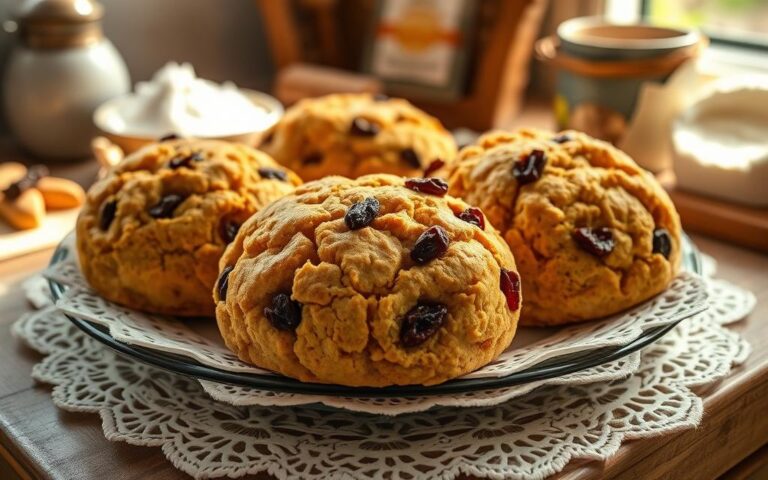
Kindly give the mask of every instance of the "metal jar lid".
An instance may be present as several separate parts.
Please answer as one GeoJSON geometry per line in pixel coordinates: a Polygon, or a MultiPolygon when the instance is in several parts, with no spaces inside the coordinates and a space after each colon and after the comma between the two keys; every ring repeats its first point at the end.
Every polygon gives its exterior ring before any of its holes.
{"type": "Polygon", "coordinates": [[[100,21],[103,16],[103,8],[101,4],[91,0],[26,0],[19,8],[16,15],[21,39],[24,44],[31,48],[40,49],[54,49],[84,46],[99,41],[103,35],[100,21]]]}

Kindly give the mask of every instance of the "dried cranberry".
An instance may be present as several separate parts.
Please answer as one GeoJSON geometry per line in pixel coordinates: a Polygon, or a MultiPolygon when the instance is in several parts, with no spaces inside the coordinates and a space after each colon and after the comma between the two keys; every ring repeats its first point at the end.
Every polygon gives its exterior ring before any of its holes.
{"type": "Polygon", "coordinates": [[[611,229],[602,227],[596,228],[581,227],[576,229],[572,232],[572,236],[575,242],[584,250],[598,257],[604,257],[611,253],[615,245],[613,237],[613,233],[611,229]]]}
{"type": "Polygon", "coordinates": [[[551,140],[556,143],[560,144],[573,140],[573,139],[570,135],[566,134],[559,134],[554,137],[551,140]]]}
{"type": "Polygon", "coordinates": [[[226,266],[221,273],[217,282],[217,286],[219,301],[225,301],[226,299],[228,288],[228,278],[234,267],[232,266],[226,266]]]}
{"type": "Polygon", "coordinates": [[[273,179],[283,181],[287,181],[287,176],[286,172],[273,168],[263,167],[258,169],[258,172],[263,179],[273,179]]]}
{"type": "Polygon", "coordinates": [[[475,207],[470,207],[456,215],[460,219],[471,224],[475,225],[484,230],[485,226],[485,222],[483,213],[479,208],[475,207]]]}
{"type": "Polygon", "coordinates": [[[174,194],[170,194],[161,198],[160,201],[149,209],[149,214],[155,218],[168,218],[172,217],[175,210],[184,200],[184,197],[174,194]]]}
{"type": "Polygon", "coordinates": [[[443,197],[448,192],[448,184],[442,179],[431,177],[433,178],[412,178],[405,181],[405,186],[410,189],[419,192],[443,197]]]}
{"type": "Polygon", "coordinates": [[[653,233],[653,253],[659,253],[668,259],[670,255],[672,247],[672,242],[671,237],[669,233],[666,229],[662,228],[656,228],[653,233]]]}
{"type": "Polygon", "coordinates": [[[108,230],[115,217],[117,206],[117,201],[114,199],[108,201],[103,204],[100,213],[99,222],[99,226],[102,231],[108,230]]]}
{"type": "Polygon", "coordinates": [[[305,165],[309,165],[321,163],[323,159],[323,154],[318,152],[313,153],[309,154],[302,159],[302,163],[305,165]]]}
{"type": "Polygon", "coordinates": [[[349,131],[350,135],[357,136],[372,137],[379,133],[380,128],[378,124],[362,117],[357,117],[353,119],[353,120],[349,131]]]}
{"type": "Polygon", "coordinates": [[[437,332],[442,325],[449,311],[445,305],[435,303],[419,302],[415,307],[408,311],[402,321],[400,333],[400,341],[406,347],[415,347],[423,343],[437,332]]]}
{"type": "Polygon", "coordinates": [[[357,230],[369,225],[376,217],[379,213],[380,205],[377,199],[372,197],[368,197],[362,201],[354,204],[347,210],[344,219],[345,223],[350,230],[357,230]]]}
{"type": "Polygon", "coordinates": [[[177,156],[173,158],[169,161],[169,168],[176,169],[181,167],[190,168],[192,162],[200,162],[204,160],[204,157],[201,152],[195,152],[188,155],[183,155],[177,156]]]}
{"type": "Polygon", "coordinates": [[[508,307],[512,311],[517,311],[520,306],[520,278],[517,272],[511,271],[501,268],[500,279],[500,288],[503,294],[505,295],[508,307]]]}
{"type": "Polygon", "coordinates": [[[424,172],[424,177],[430,177],[430,175],[441,168],[445,165],[445,162],[441,159],[437,159],[433,160],[427,167],[424,172]]]}
{"type": "Polygon", "coordinates": [[[519,160],[517,160],[513,166],[513,175],[520,185],[523,185],[534,182],[540,178],[544,169],[546,162],[546,155],[544,151],[539,149],[533,151],[525,157],[519,160]]]}
{"type": "Polygon", "coordinates": [[[432,226],[420,235],[413,248],[410,255],[414,262],[421,265],[426,263],[445,254],[448,248],[450,241],[446,232],[441,226],[432,226]]]}
{"type": "Polygon", "coordinates": [[[48,175],[49,172],[46,166],[40,165],[36,165],[28,168],[26,174],[18,180],[12,183],[2,192],[5,199],[11,201],[16,199],[23,193],[31,188],[35,187],[40,179],[48,175]]]}
{"type": "Polygon", "coordinates": [[[224,243],[228,244],[232,242],[236,236],[240,228],[240,224],[236,222],[229,219],[223,218],[219,224],[219,234],[222,239],[224,243]]]}
{"type": "Polygon", "coordinates": [[[158,141],[160,142],[164,142],[174,140],[181,138],[178,134],[174,133],[170,133],[161,137],[158,141]]]}
{"type": "Polygon", "coordinates": [[[411,148],[406,148],[400,152],[400,159],[409,166],[414,169],[420,169],[421,165],[420,158],[416,151],[411,148]]]}
{"type": "Polygon", "coordinates": [[[280,293],[273,297],[271,307],[264,307],[264,314],[274,328],[281,330],[288,331],[294,331],[301,323],[302,317],[301,311],[302,307],[301,303],[292,300],[288,294],[280,293]]]}

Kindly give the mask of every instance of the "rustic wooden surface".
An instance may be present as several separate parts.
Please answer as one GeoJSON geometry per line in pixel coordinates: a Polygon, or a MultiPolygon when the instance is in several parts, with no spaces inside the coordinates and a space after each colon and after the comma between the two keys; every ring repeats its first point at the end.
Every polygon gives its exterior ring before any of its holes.
{"type": "Polygon", "coordinates": [[[684,227],[688,230],[700,232],[725,241],[731,243],[768,252],[768,208],[758,208],[731,204],[725,201],[707,197],[694,193],[674,189],[670,194],[682,218],[684,227]]]}
{"type": "MultiPolygon", "coordinates": [[[[737,369],[726,379],[699,392],[705,399],[705,413],[703,423],[698,429],[625,443],[615,456],[606,462],[582,462],[570,465],[556,478],[574,480],[606,478],[681,479],[712,479],[724,474],[729,479],[764,478],[768,455],[763,447],[768,441],[768,337],[768,255],[694,234],[694,240],[704,252],[714,256],[719,262],[718,276],[752,290],[758,297],[757,309],[750,317],[733,327],[751,341],[753,352],[745,364],[737,369]]],[[[8,333],[11,323],[30,308],[23,297],[20,282],[46,265],[51,253],[50,249],[0,263],[0,478],[125,480],[150,478],[163,480],[187,478],[169,463],[158,448],[140,447],[106,441],[102,433],[100,420],[96,415],[64,412],[54,406],[50,397],[51,386],[37,384],[30,377],[31,367],[41,359],[40,355],[23,346],[8,333]]],[[[54,173],[88,183],[93,179],[96,168],[91,162],[54,167],[54,173]]],[[[528,118],[530,124],[545,125],[547,116],[541,114],[528,118]]],[[[0,144],[0,159],[9,160],[15,156],[0,144]]]]}

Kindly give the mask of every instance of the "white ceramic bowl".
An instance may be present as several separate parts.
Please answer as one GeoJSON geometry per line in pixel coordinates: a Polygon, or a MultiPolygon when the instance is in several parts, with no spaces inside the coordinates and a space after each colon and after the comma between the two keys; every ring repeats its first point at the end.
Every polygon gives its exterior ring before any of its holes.
{"type": "MultiPolygon", "coordinates": [[[[152,136],[134,136],[115,131],[110,125],[118,123],[114,121],[114,116],[118,114],[118,106],[123,102],[127,101],[128,95],[124,95],[109,100],[99,106],[93,114],[93,122],[101,134],[120,147],[126,155],[156,141],[170,132],[165,131],[159,132],[152,136]]],[[[262,135],[282,117],[284,110],[282,105],[276,98],[264,93],[247,89],[239,90],[256,105],[265,110],[267,117],[262,127],[258,130],[234,133],[226,136],[201,137],[247,144],[253,146],[259,143],[262,135]]]]}
{"type": "Polygon", "coordinates": [[[768,190],[765,185],[768,178],[768,143],[765,138],[765,133],[768,128],[768,114],[764,108],[768,103],[768,81],[764,78],[754,76],[724,78],[709,85],[698,97],[674,122],[672,131],[673,165],[678,188],[758,208],[768,208],[768,190]]]}

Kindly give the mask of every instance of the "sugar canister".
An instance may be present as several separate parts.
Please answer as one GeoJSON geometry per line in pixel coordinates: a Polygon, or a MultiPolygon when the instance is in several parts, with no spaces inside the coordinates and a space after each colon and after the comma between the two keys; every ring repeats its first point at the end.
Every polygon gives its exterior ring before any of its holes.
{"type": "Polygon", "coordinates": [[[106,100],[129,91],[130,81],[126,65],[112,43],[103,36],[101,24],[104,9],[99,3],[89,0],[29,0],[22,3],[17,13],[18,40],[8,60],[3,86],[4,107],[8,124],[17,140],[33,154],[50,159],[68,159],[86,156],[89,152],[89,143],[95,132],[91,119],[94,109],[106,100]]]}

